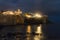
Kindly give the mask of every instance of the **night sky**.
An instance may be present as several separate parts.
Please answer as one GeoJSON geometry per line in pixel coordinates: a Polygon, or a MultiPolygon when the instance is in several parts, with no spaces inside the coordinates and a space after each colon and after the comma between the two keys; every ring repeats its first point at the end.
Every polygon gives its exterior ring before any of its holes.
{"type": "Polygon", "coordinates": [[[49,19],[56,23],[60,23],[60,17],[59,19],[60,15],[60,0],[0,0],[0,10],[8,10],[6,9],[10,10],[14,10],[19,8],[23,10],[24,11],[39,10],[41,10],[47,13],[48,13],[49,19]]]}

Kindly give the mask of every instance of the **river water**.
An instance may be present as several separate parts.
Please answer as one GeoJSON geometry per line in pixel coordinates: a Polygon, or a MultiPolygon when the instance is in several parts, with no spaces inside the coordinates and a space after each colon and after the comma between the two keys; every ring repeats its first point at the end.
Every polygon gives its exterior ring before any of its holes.
{"type": "MultiPolygon", "coordinates": [[[[53,36],[54,33],[53,30],[52,30],[54,26],[52,27],[51,25],[49,28],[47,25],[44,24],[38,24],[38,25],[15,25],[15,26],[2,26],[3,28],[0,30],[0,40],[56,40],[59,39],[58,36],[55,36],[55,35],[53,36]],[[51,34],[52,32],[53,34],[51,34]],[[50,28],[50,29],[49,29],[50,28]],[[51,30],[52,30],[52,31],[51,30]],[[56,38],[57,37],[57,38],[56,38]]],[[[56,28],[55,28],[56,29],[56,28]]]]}

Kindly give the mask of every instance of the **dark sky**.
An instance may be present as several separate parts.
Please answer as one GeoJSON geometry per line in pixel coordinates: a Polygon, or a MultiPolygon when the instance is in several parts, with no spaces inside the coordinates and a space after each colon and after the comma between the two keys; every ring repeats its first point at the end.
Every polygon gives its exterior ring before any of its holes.
{"type": "Polygon", "coordinates": [[[50,10],[51,12],[51,10],[55,11],[60,9],[60,0],[0,0],[0,6],[3,8],[9,8],[7,9],[11,8],[15,9],[14,8],[22,7],[26,7],[27,9],[27,7],[35,5],[36,6],[43,6],[41,5],[42,3],[44,7],[48,9],[46,10],[50,10]]]}
{"type": "Polygon", "coordinates": [[[49,16],[49,20],[50,19],[55,22],[60,23],[59,20],[60,22],[60,17],[59,19],[60,15],[60,0],[0,0],[0,10],[4,10],[8,9],[12,10],[20,8],[21,9],[24,11],[26,10],[30,11],[31,10],[41,10],[47,12],[49,16]]]}
{"type": "Polygon", "coordinates": [[[33,9],[35,7],[40,9],[42,6],[43,11],[45,9],[47,11],[59,11],[60,9],[60,0],[0,0],[0,9],[11,9],[24,8],[25,9],[30,8],[31,10],[31,6],[33,9]]]}

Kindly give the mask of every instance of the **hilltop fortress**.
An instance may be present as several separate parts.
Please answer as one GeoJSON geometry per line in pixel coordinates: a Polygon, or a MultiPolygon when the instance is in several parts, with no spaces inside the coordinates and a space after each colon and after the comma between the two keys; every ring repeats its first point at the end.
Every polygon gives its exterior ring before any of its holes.
{"type": "Polygon", "coordinates": [[[24,20],[22,16],[21,17],[22,12],[19,8],[17,11],[8,11],[0,12],[1,13],[0,16],[0,25],[12,25],[19,24],[23,24],[24,22],[24,20]]]}

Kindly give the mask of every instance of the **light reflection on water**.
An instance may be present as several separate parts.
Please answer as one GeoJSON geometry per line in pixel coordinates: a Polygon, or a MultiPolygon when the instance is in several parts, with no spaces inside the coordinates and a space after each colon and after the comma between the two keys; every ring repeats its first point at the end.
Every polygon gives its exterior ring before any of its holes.
{"type": "Polygon", "coordinates": [[[30,33],[26,35],[28,35],[26,39],[28,40],[32,40],[31,39],[32,36],[33,40],[42,40],[43,39],[43,35],[41,35],[42,33],[42,25],[38,25],[35,30],[37,31],[33,31],[37,34],[39,35],[35,35],[31,36],[31,34],[30,34],[33,29],[32,30],[30,25],[27,26],[27,32],[30,33]]]}
{"type": "Polygon", "coordinates": [[[40,38],[41,40],[40,35],[35,35],[34,38],[34,40],[40,40],[40,38]]]}
{"type": "Polygon", "coordinates": [[[29,24],[27,27],[27,33],[31,33],[31,26],[29,24]]]}
{"type": "MultiPolygon", "coordinates": [[[[21,31],[23,33],[23,35],[22,34],[16,35],[16,36],[19,36],[19,38],[15,38],[16,40],[43,40],[44,39],[43,32],[42,32],[42,25],[41,24],[40,25],[27,25],[27,26],[26,25],[23,26],[22,24],[21,26],[14,26],[15,27],[15,29],[13,29],[12,28],[9,30],[10,32],[13,30],[13,34],[16,31],[16,32],[20,32],[21,31]],[[26,32],[26,34],[24,32],[26,32]],[[22,30],[24,30],[22,31],[22,30]],[[15,29],[16,29],[16,30],[15,29]],[[26,30],[25,29],[26,29],[26,30]],[[11,30],[11,31],[10,30],[11,30]],[[15,31],[14,31],[15,30],[15,31]]],[[[8,30],[8,28],[6,28],[8,30]]],[[[10,28],[10,27],[9,27],[10,28]]],[[[10,38],[11,39],[11,38],[10,38]]]]}
{"type": "Polygon", "coordinates": [[[35,33],[38,33],[40,35],[35,35],[34,38],[34,40],[41,40],[42,36],[41,33],[42,35],[42,25],[39,25],[39,27],[38,25],[35,33]]]}
{"type": "Polygon", "coordinates": [[[42,32],[42,25],[39,25],[39,27],[38,25],[35,33],[37,33],[41,34],[42,32]]]}

